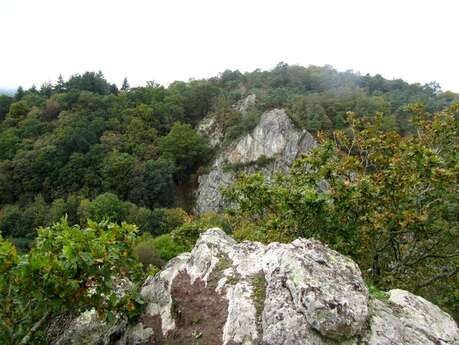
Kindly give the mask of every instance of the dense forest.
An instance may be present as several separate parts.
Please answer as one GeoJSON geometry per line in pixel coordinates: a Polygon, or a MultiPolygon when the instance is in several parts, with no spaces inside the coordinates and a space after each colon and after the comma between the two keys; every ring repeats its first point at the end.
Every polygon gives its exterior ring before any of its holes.
{"type": "MultiPolygon", "coordinates": [[[[101,261],[100,274],[109,276],[114,264],[124,267],[128,273],[139,278],[179,253],[190,249],[202,230],[211,225],[219,226],[239,240],[290,241],[298,236],[316,237],[356,260],[368,273],[368,283],[376,289],[399,286],[422,293],[458,317],[457,261],[458,203],[457,193],[458,173],[458,94],[443,92],[438,84],[415,84],[352,72],[339,72],[329,66],[292,66],[280,63],[270,71],[255,70],[249,73],[228,70],[213,78],[172,83],[166,87],[151,81],[144,87],[130,87],[126,78],[120,87],[107,81],[101,72],[87,72],[25,90],[20,87],[14,96],[0,95],[0,222],[1,272],[0,290],[20,276],[23,280],[3,302],[13,304],[25,294],[20,285],[34,284],[33,279],[55,267],[61,277],[71,272],[59,260],[74,261],[75,267],[110,256],[111,262],[101,261]],[[224,129],[224,145],[250,131],[263,112],[274,108],[284,108],[295,124],[313,133],[321,144],[313,154],[296,162],[291,174],[267,183],[261,175],[243,176],[225,196],[239,206],[220,214],[193,215],[193,194],[199,175],[205,172],[219,148],[212,148],[195,128],[207,114],[214,114],[224,129]],[[256,103],[244,117],[231,105],[249,94],[257,95],[256,103]],[[75,254],[78,250],[109,253],[102,257],[83,258],[75,254]],[[30,250],[26,264],[18,265],[20,255],[30,250]],[[91,229],[89,238],[80,237],[81,228],[91,229]],[[316,187],[324,180],[329,184],[328,192],[316,187]],[[50,262],[50,253],[60,258],[50,262]],[[58,256],[64,246],[65,257],[58,256]],[[145,270],[136,265],[139,259],[145,270]]],[[[9,335],[10,343],[18,343],[36,321],[47,315],[47,304],[57,293],[63,301],[53,305],[54,311],[83,309],[95,301],[88,299],[76,304],[68,303],[81,287],[77,284],[92,275],[79,270],[68,282],[52,283],[51,293],[45,289],[36,298],[37,307],[28,319],[21,320],[28,307],[25,301],[3,319],[8,320],[21,319],[17,336],[9,335]]],[[[131,296],[115,306],[135,316],[138,296],[131,296]]]]}
{"type": "Polygon", "coordinates": [[[459,96],[450,92],[442,92],[436,83],[425,85],[409,84],[401,80],[387,80],[379,76],[364,76],[351,72],[339,72],[328,66],[307,68],[280,63],[271,71],[256,71],[243,74],[238,71],[226,71],[213,79],[171,83],[167,88],[150,81],[146,87],[131,88],[125,79],[120,88],[106,81],[102,73],[87,72],[81,75],[75,75],[65,82],[61,77],[56,84],[46,84],[26,90],[19,88],[14,97],[0,95],[0,230],[5,237],[12,238],[23,247],[35,235],[34,228],[51,224],[67,214],[70,222],[83,224],[87,218],[98,219],[109,214],[114,221],[124,220],[138,224],[142,230],[158,234],[157,228],[166,208],[191,209],[193,185],[199,172],[211,158],[213,153],[193,128],[208,113],[215,112],[224,125],[227,142],[243,134],[256,124],[258,115],[269,108],[285,107],[296,124],[315,133],[320,130],[329,131],[345,127],[345,115],[349,110],[361,115],[373,115],[382,111],[384,127],[404,134],[412,131],[411,114],[407,105],[416,102],[424,104],[427,111],[435,112],[458,100],[459,96]],[[230,105],[251,92],[256,94],[258,101],[250,116],[242,118],[230,105]]]}

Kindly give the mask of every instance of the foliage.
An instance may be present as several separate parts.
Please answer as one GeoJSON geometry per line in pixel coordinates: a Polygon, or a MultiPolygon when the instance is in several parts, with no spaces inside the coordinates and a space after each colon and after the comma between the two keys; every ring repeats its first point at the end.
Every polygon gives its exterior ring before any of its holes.
{"type": "Polygon", "coordinates": [[[142,263],[144,269],[151,269],[151,267],[161,268],[164,264],[165,261],[159,256],[155,248],[154,243],[153,237],[149,233],[145,233],[139,237],[135,246],[133,250],[137,259],[142,263]]]}
{"type": "Polygon", "coordinates": [[[81,221],[79,222],[83,223],[85,219],[93,219],[97,221],[102,221],[103,219],[107,219],[111,221],[118,222],[125,217],[125,206],[123,202],[114,194],[110,193],[105,193],[100,195],[95,199],[92,202],[88,200],[83,200],[80,204],[79,215],[80,213],[81,221]]]}
{"type": "Polygon", "coordinates": [[[168,134],[160,141],[159,148],[161,154],[166,158],[174,162],[176,170],[175,173],[179,180],[184,180],[187,176],[195,171],[199,166],[205,162],[209,153],[209,149],[206,142],[200,135],[193,131],[192,127],[187,124],[176,123],[168,134]]]}
{"type": "MultiPolygon", "coordinates": [[[[131,87],[125,78],[120,91],[99,72],[76,74],[65,80],[60,76],[55,84],[45,83],[40,88],[18,89],[14,97],[0,96],[0,231],[23,252],[31,246],[38,226],[49,226],[66,215],[69,223],[87,227],[86,217],[136,223],[140,231],[156,235],[171,234],[156,240],[166,247],[164,257],[190,249],[202,231],[211,226],[220,226],[231,232],[234,221],[214,214],[194,220],[176,205],[192,210],[192,192],[198,176],[214,153],[194,129],[201,119],[212,113],[223,130],[225,146],[255,127],[262,113],[275,107],[285,108],[297,125],[318,134],[339,129],[335,143],[329,142],[329,150],[322,151],[323,161],[297,163],[299,172],[303,163],[311,167],[326,164],[307,181],[287,175],[268,185],[259,175],[247,179],[246,190],[259,199],[256,203],[249,198],[244,203],[252,210],[234,218],[237,226],[233,234],[239,241],[247,238],[264,241],[285,240],[301,235],[320,237],[335,247],[359,259],[364,267],[371,268],[374,261],[379,268],[370,274],[380,288],[401,282],[410,289],[416,275],[421,284],[440,275],[433,283],[419,290],[442,305],[458,305],[459,291],[455,289],[452,259],[428,256],[411,267],[400,258],[409,253],[407,258],[435,247],[442,257],[454,244],[455,230],[450,221],[457,205],[450,192],[455,188],[453,159],[452,144],[439,141],[451,137],[448,126],[436,121],[436,145],[432,140],[421,143],[425,130],[414,125],[413,119],[421,115],[426,116],[459,101],[458,94],[442,91],[437,84],[410,84],[400,80],[387,80],[380,76],[361,75],[351,71],[339,72],[330,66],[299,66],[280,63],[269,71],[257,70],[245,73],[228,70],[213,78],[172,83],[166,87],[151,81],[144,87],[131,87]],[[354,124],[345,121],[347,111],[369,115],[379,126],[374,139],[370,139],[371,126],[361,131],[358,116],[354,124]],[[403,163],[386,160],[385,165],[371,161],[364,175],[357,164],[370,151],[373,156],[402,157],[403,163]],[[342,148],[356,134],[368,133],[365,141],[372,150],[355,145],[346,156],[342,148]],[[243,114],[232,106],[248,94],[255,94],[258,101],[243,114]],[[353,193],[339,184],[340,176],[356,169],[349,178],[353,193]],[[451,234],[450,248],[439,248],[449,230],[451,234]],[[414,102],[424,103],[425,111],[407,105],[414,102]],[[326,170],[338,172],[334,179],[324,175],[326,170]],[[435,190],[415,195],[423,187],[435,190]],[[400,254],[392,254],[387,248],[400,249],[400,254]],[[388,192],[396,188],[406,191],[400,194],[388,192]],[[317,189],[316,185],[327,186],[332,189],[317,189]],[[376,259],[371,256],[372,250],[378,254],[376,259]],[[286,215],[276,219],[275,213],[286,215]]],[[[252,168],[257,169],[269,163],[269,159],[262,159],[252,168]]]]}
{"type": "Polygon", "coordinates": [[[238,206],[232,211],[239,224],[238,236],[249,233],[249,237],[262,237],[264,241],[289,241],[297,237],[317,237],[339,251],[353,257],[376,286],[383,289],[395,286],[408,289],[422,294],[459,316],[451,307],[457,304],[457,289],[452,293],[451,289],[458,274],[459,225],[457,215],[459,211],[458,126],[457,116],[459,107],[454,106],[432,116],[419,105],[413,105],[410,110],[416,115],[416,134],[405,136],[383,127],[382,114],[372,119],[358,118],[352,113],[348,114],[349,130],[337,130],[333,136],[334,140],[324,138],[321,145],[309,155],[296,161],[289,175],[279,175],[274,181],[267,181],[259,174],[242,177],[226,195],[238,206]]]}
{"type": "Polygon", "coordinates": [[[127,290],[121,295],[117,296],[115,286],[127,277],[135,284],[142,278],[140,267],[133,254],[132,248],[137,230],[135,226],[125,224],[119,225],[106,222],[88,222],[88,227],[70,226],[64,220],[49,227],[38,229],[38,235],[29,253],[22,255],[17,254],[15,248],[11,243],[0,238],[0,300],[3,307],[0,313],[0,338],[3,343],[18,344],[24,336],[31,335],[35,344],[40,342],[41,328],[34,334],[29,333],[34,325],[39,325],[53,315],[69,312],[78,313],[95,307],[100,318],[129,317],[138,315],[142,301],[135,289],[127,290]]]}
{"type": "Polygon", "coordinates": [[[176,256],[184,252],[189,251],[188,249],[179,243],[177,243],[173,237],[169,234],[163,234],[153,239],[151,243],[153,248],[157,254],[162,260],[167,261],[176,256]]]}
{"type": "MultiPolygon", "coordinates": [[[[154,208],[168,208],[180,205],[191,210],[191,198],[187,197],[195,182],[195,176],[210,159],[212,153],[193,128],[205,116],[212,112],[223,128],[225,145],[251,130],[258,123],[260,114],[274,107],[284,107],[298,125],[312,131],[321,130],[346,129],[345,114],[349,110],[362,114],[383,113],[384,128],[397,130],[401,133],[415,133],[411,121],[413,114],[406,105],[415,101],[423,102],[429,112],[459,101],[459,96],[451,92],[442,92],[437,84],[409,84],[401,80],[387,80],[379,76],[362,76],[351,71],[339,72],[328,66],[321,67],[315,66],[303,67],[281,63],[269,71],[256,70],[252,72],[226,71],[217,77],[186,82],[173,82],[167,88],[151,81],[144,87],[130,87],[126,78],[119,93],[117,87],[106,80],[101,72],[87,72],[76,74],[65,80],[60,76],[55,84],[45,83],[39,88],[19,89],[14,97],[0,95],[0,209],[15,205],[22,211],[34,203],[37,195],[41,195],[48,205],[59,199],[66,201],[69,197],[92,200],[104,193],[115,193],[120,200],[154,212],[154,208]],[[248,94],[256,94],[257,102],[242,115],[232,105],[248,94]]],[[[33,226],[40,223],[27,221],[8,236],[34,238],[33,226]]],[[[80,218],[74,206],[64,210],[61,200],[61,214],[68,213],[70,223],[78,223],[80,218]]],[[[147,227],[147,211],[143,210],[135,215],[143,221],[142,227],[147,227]]],[[[52,220],[46,219],[42,225],[49,225],[52,220]]]]}
{"type": "Polygon", "coordinates": [[[201,233],[213,227],[218,227],[222,229],[227,232],[230,232],[231,226],[229,219],[224,215],[210,212],[203,215],[198,218],[183,224],[172,231],[171,234],[172,238],[177,244],[186,249],[185,251],[190,251],[193,247],[198,239],[201,233]]]}

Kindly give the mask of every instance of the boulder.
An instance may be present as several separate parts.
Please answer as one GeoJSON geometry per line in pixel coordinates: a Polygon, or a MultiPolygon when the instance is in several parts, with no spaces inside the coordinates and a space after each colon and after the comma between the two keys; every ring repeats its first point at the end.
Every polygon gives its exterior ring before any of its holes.
{"type": "MultiPolygon", "coordinates": [[[[100,321],[94,320],[92,328],[87,327],[85,332],[94,332],[94,336],[86,335],[84,344],[127,344],[182,345],[196,344],[203,345],[335,345],[339,344],[348,345],[459,345],[459,333],[457,325],[450,316],[428,301],[403,290],[390,290],[382,301],[371,296],[365,284],[358,266],[350,259],[330,249],[314,239],[298,239],[288,244],[272,243],[268,245],[252,242],[237,243],[218,228],[212,228],[202,234],[191,253],[185,253],[171,260],[161,272],[147,279],[140,292],[146,302],[146,310],[135,325],[112,327],[113,335],[108,328],[101,328],[100,321]]],[[[76,344],[68,337],[66,341],[58,344],[76,344]]],[[[80,339],[77,330],[72,334],[75,339],[80,339]]]]}

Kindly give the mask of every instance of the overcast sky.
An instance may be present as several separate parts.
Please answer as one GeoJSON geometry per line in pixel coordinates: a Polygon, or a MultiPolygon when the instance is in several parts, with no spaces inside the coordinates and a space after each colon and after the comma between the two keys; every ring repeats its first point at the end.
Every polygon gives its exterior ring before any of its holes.
{"type": "Polygon", "coordinates": [[[142,85],[150,79],[164,84],[176,80],[185,80],[212,76],[227,69],[238,69],[243,72],[258,68],[271,69],[280,61],[307,66],[329,64],[340,70],[352,69],[361,73],[380,74],[387,78],[402,78],[410,82],[438,81],[444,90],[459,92],[459,0],[333,0],[298,1],[288,0],[275,1],[259,0],[65,0],[0,0],[0,87],[9,87],[39,85],[47,80],[55,81],[60,73],[65,77],[88,70],[102,70],[109,81],[119,84],[126,75],[131,85],[142,85]]]}

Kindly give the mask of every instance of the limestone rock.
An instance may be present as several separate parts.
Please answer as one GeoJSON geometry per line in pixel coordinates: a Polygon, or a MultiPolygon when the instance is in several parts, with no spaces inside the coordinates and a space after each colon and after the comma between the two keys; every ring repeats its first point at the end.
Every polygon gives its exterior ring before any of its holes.
{"type": "Polygon", "coordinates": [[[385,302],[370,298],[359,269],[353,261],[328,248],[315,240],[298,239],[289,244],[273,243],[267,246],[252,242],[237,243],[218,229],[210,229],[202,235],[191,253],[182,255],[170,262],[164,270],[145,284],[141,292],[149,304],[143,320],[157,320],[149,325],[157,335],[157,344],[166,344],[169,337],[176,340],[176,345],[192,343],[193,335],[203,340],[199,344],[263,344],[267,345],[322,344],[361,344],[363,340],[370,345],[399,344],[415,345],[458,344],[459,336],[457,326],[451,317],[429,302],[402,290],[390,290],[389,300],[385,302]],[[191,309],[195,319],[188,316],[191,309]]]}
{"type": "Polygon", "coordinates": [[[214,115],[215,114],[209,114],[201,120],[197,127],[198,133],[207,138],[209,143],[211,147],[215,147],[219,145],[222,141],[224,136],[223,127],[219,123],[214,115]]]}
{"type": "Polygon", "coordinates": [[[255,94],[251,94],[246,97],[242,99],[237,102],[233,106],[234,109],[242,113],[246,113],[249,109],[251,107],[255,105],[256,101],[256,96],[255,94]]]}
{"type": "Polygon", "coordinates": [[[195,209],[196,213],[201,214],[210,211],[218,211],[224,206],[221,194],[221,190],[231,185],[237,174],[234,170],[228,169],[228,167],[238,167],[239,172],[250,172],[258,170],[268,177],[275,173],[288,170],[294,160],[302,153],[307,152],[317,144],[309,132],[298,130],[283,109],[274,109],[263,114],[259,123],[252,132],[241,138],[221,152],[214,162],[210,173],[199,177],[195,209]],[[260,160],[264,160],[263,166],[259,166],[260,160]]]}
{"type": "Polygon", "coordinates": [[[373,311],[371,321],[371,328],[368,336],[367,336],[369,344],[388,345],[396,344],[413,345],[424,344],[455,345],[459,345],[459,337],[457,325],[453,319],[439,308],[421,297],[412,294],[403,290],[396,289],[388,291],[389,299],[388,304],[378,300],[373,300],[371,304],[373,311]]]}
{"type": "MultiPolygon", "coordinates": [[[[202,119],[199,123],[197,127],[197,131],[203,136],[207,138],[210,146],[214,148],[218,146],[222,143],[224,136],[224,129],[222,125],[217,119],[214,113],[210,113],[202,119]]],[[[251,94],[246,97],[240,100],[233,105],[233,108],[244,116],[247,113],[248,109],[254,105],[256,101],[256,95],[251,94]]]]}
{"type": "MultiPolygon", "coordinates": [[[[86,336],[84,344],[109,344],[104,340],[109,339],[111,344],[126,345],[130,344],[181,345],[195,344],[206,345],[296,345],[312,344],[317,345],[459,345],[459,332],[456,324],[451,317],[426,300],[403,290],[390,290],[388,300],[379,300],[370,296],[358,266],[350,259],[326,247],[316,240],[298,239],[288,244],[272,243],[268,245],[252,242],[237,243],[220,229],[215,228],[202,233],[191,253],[185,253],[171,260],[161,272],[147,279],[140,292],[147,304],[144,312],[137,324],[126,327],[122,325],[110,332],[107,328],[99,328],[101,323],[94,319],[93,328],[78,328],[71,334],[77,339],[81,339],[81,330],[95,334],[86,336]]],[[[66,337],[67,341],[58,344],[76,344],[75,340],[66,337]]]]}

